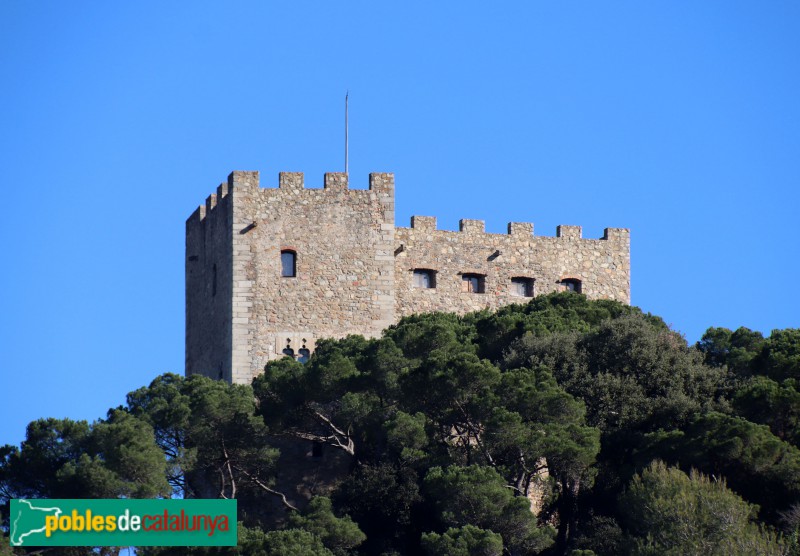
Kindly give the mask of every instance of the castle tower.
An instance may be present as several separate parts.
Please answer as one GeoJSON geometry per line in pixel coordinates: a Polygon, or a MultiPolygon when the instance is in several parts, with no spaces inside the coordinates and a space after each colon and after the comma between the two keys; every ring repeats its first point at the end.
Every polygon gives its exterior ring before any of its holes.
{"type": "Polygon", "coordinates": [[[350,190],[346,173],[326,173],[323,189],[304,188],[303,173],[280,173],[278,188],[260,188],[258,172],[234,172],[186,222],[186,374],[197,373],[238,383],[249,383],[268,361],[288,354],[301,358],[314,350],[316,338],[358,334],[374,337],[394,322],[394,175],[371,173],[368,190],[350,190]]]}
{"type": "Polygon", "coordinates": [[[412,217],[410,228],[394,227],[394,174],[370,173],[368,190],[349,189],[346,173],[326,173],[322,189],[305,188],[302,173],[280,173],[278,188],[259,188],[259,173],[236,171],[186,221],[186,374],[200,374],[237,383],[249,383],[270,360],[289,355],[303,361],[313,350],[318,338],[360,334],[372,338],[403,316],[419,312],[442,311],[461,313],[525,302],[536,295],[568,289],[596,298],[630,302],[630,246],[628,229],[607,228],[602,239],[584,239],[578,226],[558,226],[555,237],[534,236],[531,223],[508,223],[508,234],[486,234],[482,220],[461,220],[458,231],[437,230],[435,217],[412,217]]]}

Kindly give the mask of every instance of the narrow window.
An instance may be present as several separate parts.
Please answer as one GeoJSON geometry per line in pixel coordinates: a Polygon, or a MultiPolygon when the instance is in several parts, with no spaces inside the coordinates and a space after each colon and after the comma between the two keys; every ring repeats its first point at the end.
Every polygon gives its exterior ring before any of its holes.
{"type": "Polygon", "coordinates": [[[282,352],[284,355],[293,358],[295,358],[295,352],[293,348],[291,346],[291,338],[287,338],[286,341],[286,345],[282,352]]]}
{"type": "Polygon", "coordinates": [[[534,297],[534,279],[523,277],[516,277],[511,279],[511,294],[515,296],[526,297],[534,297]]]}
{"type": "Polygon", "coordinates": [[[297,257],[296,252],[289,250],[283,250],[281,253],[281,277],[296,277],[296,259],[297,257]]]}
{"type": "Polygon", "coordinates": [[[413,269],[413,286],[416,288],[422,288],[431,289],[436,287],[435,280],[435,272],[427,269],[413,269]]]}
{"type": "Polygon", "coordinates": [[[308,350],[305,346],[299,350],[298,353],[298,362],[302,363],[306,363],[309,360],[310,356],[310,350],[308,350]]]}
{"type": "Polygon", "coordinates": [[[577,293],[582,293],[582,285],[580,280],[571,278],[569,278],[561,281],[563,287],[565,291],[571,291],[577,293]]]}
{"type": "Polygon", "coordinates": [[[213,266],[212,273],[212,297],[216,296],[217,290],[217,267],[216,262],[213,266]]]}
{"type": "Polygon", "coordinates": [[[317,441],[313,441],[312,448],[312,458],[316,458],[317,459],[321,458],[323,455],[323,445],[321,442],[317,441]]]}
{"type": "Polygon", "coordinates": [[[462,274],[462,292],[469,293],[484,293],[485,281],[485,276],[478,274],[462,274]]]}

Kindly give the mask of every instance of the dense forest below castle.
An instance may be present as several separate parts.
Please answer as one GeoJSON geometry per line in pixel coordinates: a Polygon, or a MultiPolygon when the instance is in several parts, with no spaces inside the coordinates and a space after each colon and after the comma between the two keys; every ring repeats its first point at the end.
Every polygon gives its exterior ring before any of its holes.
{"type": "MultiPolygon", "coordinates": [[[[86,498],[204,496],[236,497],[239,502],[239,548],[141,548],[137,553],[151,556],[184,555],[547,555],[800,555],[800,329],[775,330],[768,338],[747,329],[711,328],[694,347],[657,317],[613,301],[590,301],[576,293],[540,296],[528,304],[466,315],[434,314],[406,317],[377,340],[358,337],[321,341],[306,365],[288,358],[271,362],[251,386],[232,385],[198,376],[163,375],[128,396],[125,404],[94,423],[45,418],[31,423],[23,445],[0,447],[0,500],[7,535],[9,498],[86,498]],[[293,504],[281,480],[280,447],[302,441],[346,463],[308,504],[293,504]]],[[[99,553],[86,548],[61,548],[37,553],[76,555],[99,553]]],[[[6,536],[0,543],[0,554],[27,553],[11,551],[6,536]]],[[[295,485],[312,492],[314,485],[295,485]]]]}

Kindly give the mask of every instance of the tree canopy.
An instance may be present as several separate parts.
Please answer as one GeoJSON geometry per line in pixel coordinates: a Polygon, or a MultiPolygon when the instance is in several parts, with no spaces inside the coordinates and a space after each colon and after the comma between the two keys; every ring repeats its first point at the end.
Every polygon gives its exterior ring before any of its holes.
{"type": "MultiPolygon", "coordinates": [[[[373,340],[357,336],[320,341],[307,364],[288,358],[270,362],[251,385],[232,385],[198,376],[163,375],[128,395],[125,403],[94,423],[46,418],[31,422],[22,445],[0,447],[0,499],[5,517],[10,498],[133,497],[236,497],[239,507],[238,548],[142,548],[139,554],[270,555],[274,554],[361,555],[422,554],[482,555],[741,554],[800,554],[800,386],[800,330],[774,331],[768,338],[747,329],[712,328],[692,347],[659,318],[613,301],[590,301],[580,294],[564,293],[537,297],[528,304],[464,315],[431,314],[406,317],[373,340]]],[[[74,548],[69,554],[92,554],[92,549],[74,548]]],[[[11,553],[6,540],[0,553],[11,553]]]]}

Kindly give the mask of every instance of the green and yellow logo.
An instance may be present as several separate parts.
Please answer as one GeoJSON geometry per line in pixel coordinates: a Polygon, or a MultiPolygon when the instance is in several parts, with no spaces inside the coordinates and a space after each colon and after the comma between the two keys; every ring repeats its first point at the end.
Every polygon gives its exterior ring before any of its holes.
{"type": "Polygon", "coordinates": [[[125,499],[37,499],[12,499],[10,505],[10,541],[12,546],[33,547],[58,546],[237,546],[237,511],[236,500],[216,500],[194,499],[185,500],[125,499]]]}

